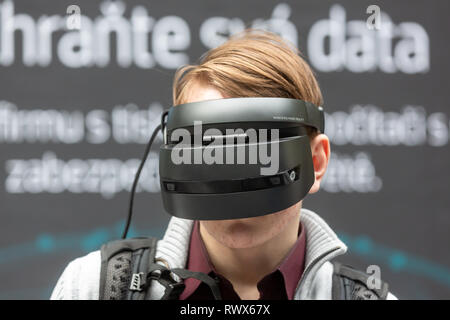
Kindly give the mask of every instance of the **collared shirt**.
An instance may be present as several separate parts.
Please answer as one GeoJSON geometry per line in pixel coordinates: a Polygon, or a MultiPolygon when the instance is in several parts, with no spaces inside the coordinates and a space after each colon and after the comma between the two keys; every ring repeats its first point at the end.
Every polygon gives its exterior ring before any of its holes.
{"type": "MultiPolygon", "coordinates": [[[[260,300],[292,300],[295,292],[296,287],[303,273],[305,260],[306,246],[306,231],[300,223],[298,239],[287,255],[277,268],[258,282],[257,287],[260,294],[260,300]]],[[[191,271],[206,273],[213,278],[219,279],[219,289],[224,300],[240,300],[239,296],[235,291],[230,281],[221,275],[217,273],[211,262],[207,251],[200,234],[199,227],[199,222],[195,221],[190,241],[187,269],[191,271]]],[[[189,278],[185,280],[185,288],[180,296],[179,300],[203,300],[214,299],[209,286],[194,278],[189,278]]]]}

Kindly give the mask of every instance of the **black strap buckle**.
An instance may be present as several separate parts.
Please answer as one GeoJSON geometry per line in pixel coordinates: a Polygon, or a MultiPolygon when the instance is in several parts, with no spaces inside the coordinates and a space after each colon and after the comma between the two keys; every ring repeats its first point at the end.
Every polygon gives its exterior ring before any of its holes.
{"type": "Polygon", "coordinates": [[[163,286],[165,287],[165,291],[164,296],[160,299],[164,300],[173,299],[178,299],[179,295],[182,293],[185,288],[185,285],[183,281],[176,281],[172,275],[172,271],[166,267],[159,264],[152,264],[148,273],[147,274],[141,273],[133,274],[131,283],[130,290],[135,291],[142,291],[146,289],[153,279],[155,280],[163,286]]]}
{"type": "Polygon", "coordinates": [[[151,274],[149,278],[156,280],[165,287],[164,295],[160,300],[171,300],[178,299],[179,295],[184,291],[185,287],[183,280],[177,281],[173,278],[172,273],[170,269],[163,268],[162,270],[157,270],[151,274]]]}

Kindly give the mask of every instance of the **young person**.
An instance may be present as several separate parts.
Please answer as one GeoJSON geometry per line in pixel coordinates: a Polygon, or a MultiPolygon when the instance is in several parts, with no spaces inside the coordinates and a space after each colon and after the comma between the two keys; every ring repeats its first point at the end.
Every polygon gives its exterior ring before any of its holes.
{"type": "MultiPolygon", "coordinates": [[[[164,238],[157,243],[156,256],[171,268],[182,268],[206,274],[216,279],[223,299],[333,299],[333,277],[335,266],[329,261],[346,252],[346,247],[327,224],[315,213],[302,207],[302,200],[284,210],[267,215],[243,219],[194,221],[172,217],[164,238]]],[[[220,46],[209,51],[198,65],[185,66],[176,72],[173,88],[173,105],[216,99],[240,97],[280,97],[298,99],[322,106],[322,94],[312,71],[297,50],[272,33],[249,30],[231,38],[220,46]]],[[[69,263],[52,293],[51,299],[99,299],[100,271],[101,259],[98,250],[69,263]]],[[[315,178],[309,193],[316,193],[325,174],[330,157],[330,142],[325,134],[309,129],[310,142],[315,178]]],[[[213,295],[208,285],[194,277],[184,280],[185,287],[178,298],[184,300],[194,300],[213,299],[213,295]]],[[[160,299],[164,292],[162,286],[151,286],[150,299],[160,299]]],[[[396,299],[389,292],[386,299],[396,299]]]]}

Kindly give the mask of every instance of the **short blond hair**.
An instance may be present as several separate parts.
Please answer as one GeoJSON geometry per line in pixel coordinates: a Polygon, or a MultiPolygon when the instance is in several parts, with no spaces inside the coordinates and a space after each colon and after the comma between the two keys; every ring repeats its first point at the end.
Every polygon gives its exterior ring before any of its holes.
{"type": "Polygon", "coordinates": [[[323,98],[317,81],[308,63],[303,59],[300,51],[277,35],[266,31],[249,29],[232,37],[221,45],[207,52],[201,59],[198,65],[187,65],[177,70],[173,84],[173,106],[188,102],[189,92],[193,85],[199,83],[210,86],[218,90],[226,98],[239,97],[281,97],[299,99],[310,102],[318,106],[323,105],[323,98]]]}

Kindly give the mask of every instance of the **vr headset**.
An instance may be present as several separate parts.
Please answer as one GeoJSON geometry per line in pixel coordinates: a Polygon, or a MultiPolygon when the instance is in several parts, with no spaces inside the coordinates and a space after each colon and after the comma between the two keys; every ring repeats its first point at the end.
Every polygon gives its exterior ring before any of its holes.
{"type": "Polygon", "coordinates": [[[314,182],[314,171],[307,127],[311,127],[320,132],[324,133],[324,116],[323,109],[311,103],[296,99],[282,98],[231,98],[188,103],[172,107],[162,115],[161,124],[155,130],[146,148],[143,159],[135,177],[131,192],[128,218],[123,238],[126,237],[131,218],[135,189],[142,169],[156,135],[161,128],[163,135],[163,142],[159,154],[159,169],[162,197],[165,210],[171,215],[186,219],[199,220],[220,220],[245,218],[265,215],[283,210],[302,200],[307,194],[314,182]]]}

